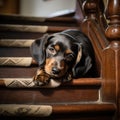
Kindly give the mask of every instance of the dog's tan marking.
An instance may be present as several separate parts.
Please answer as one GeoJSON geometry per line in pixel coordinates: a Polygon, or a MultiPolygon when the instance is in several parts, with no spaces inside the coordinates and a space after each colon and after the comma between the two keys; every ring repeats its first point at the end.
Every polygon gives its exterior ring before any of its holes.
{"type": "Polygon", "coordinates": [[[37,81],[44,82],[44,83],[48,81],[50,77],[49,75],[45,73],[43,69],[38,69],[36,75],[34,77],[34,81],[37,81]]]}
{"type": "Polygon", "coordinates": [[[65,63],[66,62],[62,61],[60,63],[60,68],[63,69],[65,68],[65,63]]]}
{"type": "MultiPolygon", "coordinates": [[[[47,74],[51,75],[52,71],[52,68],[57,66],[54,64],[56,64],[56,60],[53,58],[49,58],[47,59],[46,60],[46,61],[44,69],[47,74]]],[[[62,60],[59,67],[61,68],[59,68],[61,71],[58,75],[57,77],[61,77],[61,76],[65,75],[66,70],[67,72],[68,66],[64,64],[66,63],[63,61],[62,60]]]]}
{"type": "Polygon", "coordinates": [[[54,67],[55,59],[51,58],[52,59],[47,58],[49,59],[46,59],[45,69],[46,73],[50,74],[52,70],[53,65],[54,67]]]}
{"type": "Polygon", "coordinates": [[[80,48],[79,52],[78,50],[77,60],[76,58],[76,62],[77,64],[80,60],[82,56],[82,48],[80,48]]]}
{"type": "Polygon", "coordinates": [[[65,52],[65,54],[71,54],[73,52],[69,49],[68,48],[65,52]]]}
{"type": "Polygon", "coordinates": [[[58,51],[60,50],[60,46],[57,44],[53,47],[58,51]]]}

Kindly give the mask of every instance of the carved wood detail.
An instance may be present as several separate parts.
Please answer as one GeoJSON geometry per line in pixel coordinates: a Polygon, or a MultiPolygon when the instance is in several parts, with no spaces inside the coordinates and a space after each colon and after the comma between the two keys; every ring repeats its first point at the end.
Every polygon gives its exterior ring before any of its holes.
{"type": "Polygon", "coordinates": [[[106,30],[105,32],[106,36],[110,42],[109,46],[105,49],[104,48],[103,55],[103,77],[104,81],[103,82],[102,93],[103,101],[110,101],[114,102],[117,106],[118,108],[117,108],[118,113],[120,112],[119,107],[120,101],[119,102],[120,96],[120,1],[118,0],[108,0],[108,3],[106,9],[106,16],[109,21],[109,25],[106,30]]]}
{"type": "MultiPolygon", "coordinates": [[[[106,8],[106,17],[109,21],[109,23],[107,26],[105,21],[105,25],[104,22],[105,19],[101,21],[101,20],[99,16],[103,14],[103,11],[101,11],[101,6],[99,6],[100,0],[86,0],[83,5],[83,7],[86,16],[82,24],[81,24],[83,32],[90,38],[94,48],[98,65],[100,70],[100,77],[104,79],[103,80],[101,90],[101,95],[102,101],[107,102],[111,102],[117,105],[117,113],[120,114],[119,106],[120,102],[120,87],[119,89],[120,83],[120,39],[120,1],[118,0],[108,0],[106,8]]],[[[116,116],[116,120],[118,117],[119,116],[116,116]]]]}

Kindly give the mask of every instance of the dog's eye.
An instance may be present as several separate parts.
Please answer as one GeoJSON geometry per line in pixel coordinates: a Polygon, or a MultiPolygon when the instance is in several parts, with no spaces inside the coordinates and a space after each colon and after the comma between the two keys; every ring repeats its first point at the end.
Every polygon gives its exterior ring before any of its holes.
{"type": "Polygon", "coordinates": [[[75,57],[74,54],[70,54],[66,55],[66,61],[68,62],[72,62],[73,61],[75,57]]]}
{"type": "Polygon", "coordinates": [[[49,53],[54,54],[56,54],[56,50],[52,47],[50,47],[48,48],[49,52],[49,53]]]}

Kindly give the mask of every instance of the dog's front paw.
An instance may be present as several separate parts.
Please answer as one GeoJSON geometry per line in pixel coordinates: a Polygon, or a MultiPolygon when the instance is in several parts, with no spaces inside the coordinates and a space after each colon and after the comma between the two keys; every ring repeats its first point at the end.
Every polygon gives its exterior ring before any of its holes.
{"type": "Polygon", "coordinates": [[[45,70],[39,69],[41,70],[37,70],[37,74],[35,75],[34,80],[35,84],[39,86],[41,85],[45,85],[49,83],[50,79],[50,76],[43,71],[45,70]]]}

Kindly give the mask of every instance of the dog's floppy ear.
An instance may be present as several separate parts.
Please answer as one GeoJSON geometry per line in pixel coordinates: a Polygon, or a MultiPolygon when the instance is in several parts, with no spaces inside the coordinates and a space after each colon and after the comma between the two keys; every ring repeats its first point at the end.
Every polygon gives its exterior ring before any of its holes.
{"type": "Polygon", "coordinates": [[[36,61],[37,63],[38,61],[39,66],[42,66],[45,61],[45,46],[47,42],[48,38],[48,36],[50,35],[46,34],[44,36],[34,41],[31,46],[30,49],[32,56],[36,61]]]}
{"type": "Polygon", "coordinates": [[[89,71],[92,66],[92,61],[91,57],[87,54],[85,54],[85,50],[84,52],[82,44],[79,44],[78,47],[78,54],[76,60],[76,62],[73,68],[73,77],[77,78],[78,77],[82,77],[89,71]]]}

